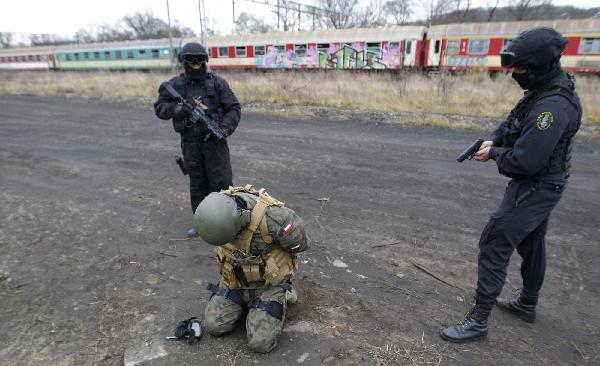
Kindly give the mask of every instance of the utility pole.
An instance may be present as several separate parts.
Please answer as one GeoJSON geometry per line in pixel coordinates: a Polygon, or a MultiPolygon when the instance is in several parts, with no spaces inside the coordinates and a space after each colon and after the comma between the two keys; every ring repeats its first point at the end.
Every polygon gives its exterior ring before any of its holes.
{"type": "Polygon", "coordinates": [[[277,30],[281,29],[280,28],[280,0],[277,0],[277,30]]]}
{"type": "Polygon", "coordinates": [[[171,71],[174,72],[175,70],[175,65],[173,55],[174,57],[173,40],[172,42],[171,26],[170,15],[169,4],[169,0],[166,0],[167,9],[168,23],[168,32],[169,40],[170,50],[169,54],[170,58],[171,71]]]}
{"type": "Polygon", "coordinates": [[[208,50],[207,40],[206,35],[206,15],[204,3],[204,0],[199,0],[198,2],[199,10],[200,30],[200,34],[201,44],[208,50]]]}
{"type": "Polygon", "coordinates": [[[234,25],[236,23],[235,10],[235,0],[232,0],[232,9],[233,21],[234,25]]]}

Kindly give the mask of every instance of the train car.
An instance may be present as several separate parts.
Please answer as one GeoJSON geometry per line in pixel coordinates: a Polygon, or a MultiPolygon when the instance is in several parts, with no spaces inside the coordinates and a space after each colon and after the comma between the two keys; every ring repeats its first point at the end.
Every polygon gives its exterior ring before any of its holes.
{"type": "Polygon", "coordinates": [[[433,26],[429,28],[426,41],[425,63],[428,68],[433,69],[463,70],[472,69],[483,69],[491,71],[505,70],[501,66],[499,53],[522,31],[535,27],[552,27],[570,40],[561,59],[561,63],[564,69],[574,72],[600,72],[600,19],[580,19],[574,20],[477,23],[452,24],[433,26]]]}
{"type": "Polygon", "coordinates": [[[419,54],[426,28],[418,26],[405,26],[384,28],[327,30],[298,32],[274,32],[260,34],[210,37],[208,41],[210,47],[211,67],[215,69],[237,68],[252,69],[362,69],[378,70],[387,69],[395,70],[420,66],[419,54]]]}
{"type": "MultiPolygon", "coordinates": [[[[573,72],[589,72],[600,73],[600,19],[450,24],[427,27],[409,26],[309,31],[303,32],[275,32],[259,34],[208,37],[211,68],[217,69],[337,69],[370,70],[395,70],[416,68],[460,70],[481,69],[492,71],[501,71],[499,52],[523,30],[539,26],[553,27],[570,39],[562,59],[563,68],[573,72]]],[[[21,70],[168,70],[184,42],[200,40],[196,38],[183,39],[175,38],[172,51],[168,39],[69,45],[58,47],[42,47],[11,49],[0,49],[0,69],[21,70]]]]}
{"type": "MultiPolygon", "coordinates": [[[[68,71],[95,70],[146,70],[169,69],[171,66],[171,55],[169,39],[154,40],[117,42],[77,45],[70,45],[62,47],[56,49],[55,53],[56,57],[57,69],[68,71]]],[[[173,40],[173,45],[175,56],[181,47],[181,39],[178,38],[173,40]]]]}
{"type": "Polygon", "coordinates": [[[23,70],[46,71],[57,68],[56,67],[54,52],[54,47],[31,47],[27,48],[13,48],[0,50],[0,70],[23,70]]]}

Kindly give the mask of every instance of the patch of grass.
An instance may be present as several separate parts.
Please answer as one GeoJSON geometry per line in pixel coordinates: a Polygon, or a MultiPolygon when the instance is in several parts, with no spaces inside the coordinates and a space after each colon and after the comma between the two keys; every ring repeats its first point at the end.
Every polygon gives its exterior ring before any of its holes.
{"type": "MultiPolygon", "coordinates": [[[[426,75],[418,73],[372,73],[331,70],[313,72],[291,71],[253,72],[232,72],[223,74],[242,103],[304,105],[373,111],[426,113],[436,116],[424,121],[414,121],[414,124],[438,126],[449,124],[445,115],[461,115],[492,118],[501,118],[506,115],[522,95],[522,91],[509,75],[500,74],[491,79],[487,73],[476,72],[452,76],[445,73],[426,75]]],[[[130,72],[125,73],[89,72],[0,72],[0,93],[11,93],[45,95],[73,95],[121,100],[134,98],[155,99],[160,83],[170,78],[171,74],[130,72]]],[[[584,122],[589,125],[600,125],[600,79],[596,76],[578,76],[577,89],[584,107],[584,122]]]]}

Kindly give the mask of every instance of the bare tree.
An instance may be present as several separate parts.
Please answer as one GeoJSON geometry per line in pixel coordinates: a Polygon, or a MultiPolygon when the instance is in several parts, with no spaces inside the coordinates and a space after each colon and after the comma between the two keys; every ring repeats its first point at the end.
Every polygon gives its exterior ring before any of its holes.
{"type": "Polygon", "coordinates": [[[353,27],[353,17],[357,10],[358,0],[317,0],[316,5],[326,10],[327,15],[325,19],[326,28],[337,28],[335,29],[353,27]]]}
{"type": "Polygon", "coordinates": [[[264,18],[259,18],[254,15],[244,12],[242,12],[238,17],[234,25],[234,34],[248,34],[263,33],[275,30],[275,27],[272,25],[267,23],[264,18]]]}
{"type": "MultiPolygon", "coordinates": [[[[428,20],[429,24],[438,24],[442,19],[444,14],[448,13],[451,8],[450,0],[430,0],[427,8],[428,14],[428,20]]],[[[428,4],[422,3],[426,6],[428,4]]]]}
{"type": "Polygon", "coordinates": [[[395,19],[395,24],[400,25],[405,24],[408,20],[412,12],[412,2],[409,0],[388,0],[385,5],[385,10],[395,19]]]}
{"type": "Polygon", "coordinates": [[[13,34],[9,32],[0,32],[0,48],[9,48],[13,46],[13,34]]]}
{"type": "Polygon", "coordinates": [[[139,12],[134,14],[125,16],[120,20],[126,30],[130,31],[136,39],[142,39],[163,38],[168,36],[168,26],[166,22],[161,19],[155,17],[149,12],[143,13],[139,12]]]}
{"type": "Polygon", "coordinates": [[[491,22],[494,18],[495,13],[498,8],[500,1],[501,0],[489,0],[486,2],[487,20],[489,22],[491,22]]]}
{"type": "Polygon", "coordinates": [[[452,5],[454,5],[454,11],[456,14],[458,18],[459,22],[464,22],[471,8],[471,6],[472,0],[452,0],[452,5]]]}
{"type": "Polygon", "coordinates": [[[59,45],[66,44],[72,42],[72,39],[66,38],[52,34],[31,34],[29,37],[29,42],[31,46],[36,46],[59,45]]]}
{"type": "Polygon", "coordinates": [[[518,21],[530,19],[536,17],[536,10],[540,10],[544,5],[551,5],[551,0],[510,0],[510,5],[509,12],[516,18],[514,19],[518,21]]]}
{"type": "Polygon", "coordinates": [[[353,15],[350,24],[355,27],[379,27],[383,26],[387,24],[387,20],[386,3],[384,0],[372,0],[365,5],[359,7],[353,15]]]}
{"type": "Polygon", "coordinates": [[[281,28],[285,31],[291,31],[297,25],[299,25],[298,18],[299,11],[297,3],[293,1],[283,0],[278,0],[278,6],[273,12],[277,17],[277,29],[281,28]]]}

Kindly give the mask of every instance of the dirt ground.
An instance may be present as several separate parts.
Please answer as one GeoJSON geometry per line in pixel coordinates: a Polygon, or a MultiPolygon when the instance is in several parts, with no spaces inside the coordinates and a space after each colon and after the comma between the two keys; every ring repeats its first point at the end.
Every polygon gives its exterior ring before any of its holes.
{"type": "MultiPolygon", "coordinates": [[[[575,147],[571,182],[552,218],[548,234],[548,269],[535,324],[528,324],[496,310],[492,313],[488,340],[466,345],[447,344],[438,337],[439,329],[460,319],[469,307],[476,278],[477,243],[483,226],[502,195],[507,179],[498,175],[493,163],[455,162],[456,155],[480,134],[456,130],[407,127],[356,120],[343,121],[290,119],[246,113],[230,144],[235,183],[266,187],[273,196],[283,200],[304,218],[314,245],[301,258],[301,267],[296,282],[300,300],[290,307],[279,347],[267,355],[255,354],[246,347],[243,323],[233,334],[219,338],[206,335],[195,346],[165,340],[178,321],[193,315],[201,316],[209,295],[205,284],[219,280],[214,258],[215,249],[199,240],[182,240],[191,223],[187,181],[173,161],[180,144],[169,123],[156,119],[150,106],[57,97],[0,96],[0,365],[122,365],[129,351],[158,352],[167,355],[145,364],[186,365],[483,365],[600,365],[600,222],[600,138],[579,139],[575,147]],[[336,258],[349,265],[346,269],[331,265],[336,258]]],[[[519,259],[515,253],[504,295],[510,295],[520,286],[519,259]]]]}

